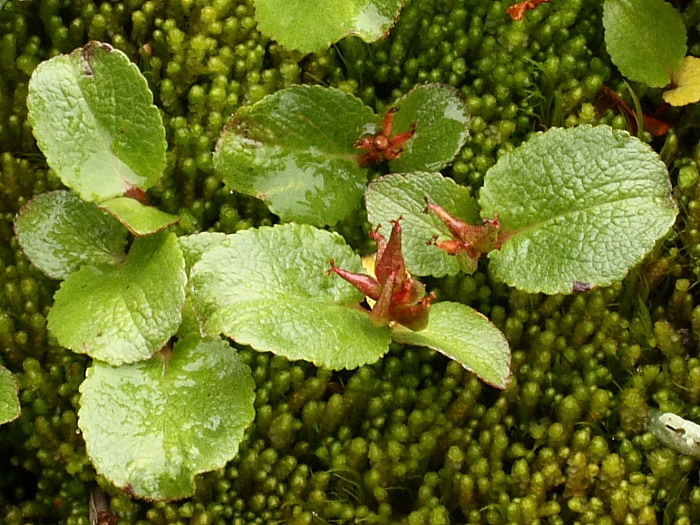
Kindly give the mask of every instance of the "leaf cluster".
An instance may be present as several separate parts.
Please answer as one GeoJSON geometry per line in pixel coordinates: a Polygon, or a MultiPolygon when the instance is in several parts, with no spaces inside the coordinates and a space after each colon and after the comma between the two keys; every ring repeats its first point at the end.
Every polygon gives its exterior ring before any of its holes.
{"type": "Polygon", "coordinates": [[[666,168],[650,148],[628,134],[605,127],[584,127],[540,133],[490,169],[478,201],[465,189],[437,172],[451,162],[465,141],[470,118],[465,105],[452,90],[433,84],[422,85],[395,103],[392,132],[410,134],[388,167],[399,172],[374,179],[365,190],[367,178],[375,174],[356,147],[362,137],[394,136],[372,111],[352,96],[327,88],[299,86],[278,92],[234,114],[214,152],[219,175],[234,189],[263,198],[284,221],[300,221],[230,234],[202,233],[178,238],[168,228],[176,219],[146,205],[145,196],[164,170],[165,132],[145,81],[125,55],[104,44],[91,43],[71,54],[50,59],[36,70],[29,87],[30,123],[50,166],[73,192],[59,191],[38,196],[21,211],[14,224],[24,251],[34,264],[52,278],[63,279],[48,318],[48,329],[61,345],[95,359],[83,385],[79,425],[84,433],[88,454],[100,473],[141,498],[176,499],[193,493],[195,474],[220,467],[236,453],[245,428],[254,417],[252,373],[221,335],[254,348],[333,369],[351,368],[380,359],[392,341],[431,348],[449,356],[490,384],[504,388],[509,376],[510,352],[504,335],[481,314],[461,303],[439,302],[431,308],[427,326],[418,332],[396,323],[375,323],[362,305],[365,295],[327,271],[329,262],[360,275],[363,263],[341,236],[313,226],[331,224],[355,211],[363,194],[370,222],[380,228],[402,219],[406,224],[405,249],[393,254],[412,275],[455,275],[461,264],[438,247],[455,233],[441,218],[424,212],[426,200],[465,222],[498,221],[504,240],[488,255],[493,276],[523,290],[553,294],[585,290],[621,279],[672,226],[676,214],[666,168]]]}

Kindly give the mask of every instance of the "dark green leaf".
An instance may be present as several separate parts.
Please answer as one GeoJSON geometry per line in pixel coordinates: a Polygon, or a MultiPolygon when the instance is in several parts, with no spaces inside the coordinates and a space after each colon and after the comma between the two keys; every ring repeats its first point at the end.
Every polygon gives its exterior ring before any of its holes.
{"type": "Polygon", "coordinates": [[[663,87],[670,83],[672,73],[679,67],[686,52],[686,28],[680,13],[665,0],[606,0],[604,4],[603,19],[606,46],[612,60],[622,74],[632,80],[644,83],[653,87],[663,87]]]}

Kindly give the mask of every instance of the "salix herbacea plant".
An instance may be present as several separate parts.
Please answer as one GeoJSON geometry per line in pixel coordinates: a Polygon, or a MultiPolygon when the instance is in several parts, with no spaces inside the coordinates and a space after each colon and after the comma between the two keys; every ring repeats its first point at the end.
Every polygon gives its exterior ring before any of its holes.
{"type": "Polygon", "coordinates": [[[467,133],[468,115],[453,91],[432,84],[420,86],[395,103],[391,134],[368,107],[344,92],[313,86],[298,86],[273,94],[252,107],[239,110],[224,131],[215,152],[215,164],[225,181],[241,191],[260,192],[284,219],[329,224],[356,209],[354,192],[363,195],[379,248],[374,275],[363,275],[362,261],[339,235],[308,224],[290,223],[241,231],[233,235],[206,232],[177,238],[168,227],[177,219],[144,204],[143,193],[157,182],[165,166],[165,132],[145,80],[125,55],[105,44],[93,42],[71,54],[56,57],[38,66],[29,83],[29,120],[49,166],[71,190],[38,195],[23,208],[14,225],[27,258],[49,276],[62,281],[48,316],[48,330],[58,344],[94,358],[81,387],[80,423],[88,453],[98,472],[136,497],[173,500],[193,494],[195,474],[220,467],[236,454],[245,428],[253,419],[254,384],[249,370],[221,335],[256,349],[334,369],[352,368],[381,359],[392,341],[432,348],[454,359],[493,386],[504,388],[509,376],[510,352],[504,335],[482,315],[462,303],[434,302],[416,276],[444,276],[460,272],[459,252],[474,260],[487,250],[493,275],[525,290],[559,293],[607,284],[623,277],[673,224],[676,212],[665,167],[649,147],[627,134],[607,128],[554,129],[534,137],[489,170],[477,205],[467,189],[436,172],[452,160],[467,133]],[[364,137],[411,133],[388,162],[391,169],[407,171],[377,178],[364,190],[369,171],[356,144],[364,137]],[[470,228],[458,222],[479,223],[479,209],[486,222],[470,228]]]}

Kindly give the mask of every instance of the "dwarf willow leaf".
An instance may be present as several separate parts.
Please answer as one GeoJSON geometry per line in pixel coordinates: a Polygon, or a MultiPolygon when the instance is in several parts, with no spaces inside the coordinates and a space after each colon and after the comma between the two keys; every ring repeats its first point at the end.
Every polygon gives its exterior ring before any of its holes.
{"type": "Polygon", "coordinates": [[[48,328],[61,345],[79,353],[84,353],[114,365],[146,359],[161,348],[176,331],[181,321],[181,310],[184,302],[186,279],[184,259],[176,238],[172,233],[162,232],[151,236],[136,238],[125,261],[118,266],[100,265],[83,267],[69,276],[55,294],[55,302],[48,315],[48,328]]]}
{"type": "Polygon", "coordinates": [[[366,182],[366,170],[358,164],[358,149],[353,146],[362,134],[377,132],[379,118],[358,99],[339,90],[313,86],[296,86],[275,93],[263,99],[255,105],[239,109],[225,128],[217,144],[214,159],[216,169],[230,187],[240,192],[260,198],[267,203],[271,210],[285,221],[295,221],[321,225],[332,224],[349,215],[359,204],[366,182]]]}
{"type": "Polygon", "coordinates": [[[124,225],[133,234],[137,236],[153,234],[164,229],[178,221],[178,217],[161,211],[156,208],[143,204],[135,199],[126,197],[118,197],[100,203],[100,208],[106,210],[124,225]]]}
{"type": "Polygon", "coordinates": [[[505,388],[510,374],[510,349],[503,333],[484,316],[466,305],[450,302],[442,302],[432,305],[428,326],[420,331],[413,331],[397,324],[392,331],[393,340],[400,343],[428,347],[454,359],[487,383],[499,388],[505,388]]]}
{"type": "Polygon", "coordinates": [[[79,425],[83,433],[87,452],[97,471],[119,487],[128,488],[135,496],[151,500],[173,500],[191,496],[195,490],[194,478],[197,474],[222,467],[236,455],[245,429],[254,418],[254,383],[250,371],[234,350],[222,341],[189,337],[178,342],[172,350],[166,349],[147,361],[116,367],[95,360],[80,388],[81,402],[79,425]]]}
{"type": "Polygon", "coordinates": [[[553,129],[535,136],[510,154],[502,156],[486,175],[479,201],[484,218],[498,215],[507,240],[500,251],[489,252],[490,268],[496,276],[511,285],[529,292],[566,293],[609,284],[620,279],[651,250],[654,245],[673,225],[678,210],[671,196],[671,186],[665,165],[649,146],[627,133],[604,126],[581,126],[569,129],[553,129]]]}
{"type": "Polygon", "coordinates": [[[686,52],[686,29],[681,15],[674,7],[664,0],[605,0],[603,10],[603,22],[605,29],[605,40],[607,49],[613,62],[627,78],[655,87],[663,87],[671,82],[671,75],[679,66],[686,52]]]}
{"type": "Polygon", "coordinates": [[[19,417],[21,409],[18,394],[18,386],[11,372],[4,367],[0,365],[0,425],[14,420],[19,417]]]}
{"type": "Polygon", "coordinates": [[[455,257],[428,243],[433,239],[443,241],[451,238],[451,234],[443,222],[432,213],[425,213],[426,199],[443,207],[465,221],[475,224],[480,223],[476,201],[471,197],[469,189],[460,185],[438,173],[427,173],[417,172],[408,174],[391,174],[375,180],[368,186],[366,194],[366,204],[369,222],[375,225],[381,224],[380,232],[388,238],[391,227],[391,221],[402,217],[404,257],[408,271],[418,276],[431,275],[439,277],[458,274],[460,269],[455,257]]]}
{"type": "Polygon", "coordinates": [[[391,107],[398,107],[393,122],[393,134],[402,133],[410,130],[413,123],[416,127],[414,135],[403,147],[403,151],[397,159],[391,160],[389,164],[392,172],[401,173],[416,171],[438,171],[444,168],[453,160],[468,138],[470,118],[466,104],[456,90],[449,86],[438,84],[425,84],[417,87],[393,103],[391,107]]]}
{"type": "Polygon", "coordinates": [[[164,170],[166,149],[165,132],[159,111],[153,104],[153,97],[145,79],[124,53],[102,43],[91,42],[69,55],[60,55],[42,63],[36,68],[30,80],[27,103],[29,111],[28,118],[39,146],[51,167],[66,185],[73,189],[85,200],[98,201],[122,195],[132,187],[147,189],[155,184],[164,170]]]}
{"type": "Polygon", "coordinates": [[[348,35],[356,35],[369,43],[386,35],[397,18],[403,1],[396,0],[255,0],[255,16],[260,30],[286,47],[308,53],[324,51],[333,43],[348,35]]]}
{"type": "Polygon", "coordinates": [[[26,256],[42,271],[53,279],[64,279],[85,264],[116,264],[124,260],[127,231],[115,220],[92,204],[84,201],[71,192],[60,190],[38,195],[22,208],[15,221],[15,228],[19,242],[26,256]]]}
{"type": "Polygon", "coordinates": [[[366,312],[358,307],[364,296],[351,285],[334,275],[326,275],[332,258],[338,266],[352,271],[361,272],[361,261],[339,235],[305,225],[287,224],[237,232],[220,246],[206,253],[192,269],[191,277],[194,302],[199,318],[205,320],[204,329],[210,335],[223,333],[239,343],[249,345],[261,351],[270,351],[291,359],[304,359],[331,369],[350,368],[376,361],[389,349],[390,328],[374,326],[366,312]]]}

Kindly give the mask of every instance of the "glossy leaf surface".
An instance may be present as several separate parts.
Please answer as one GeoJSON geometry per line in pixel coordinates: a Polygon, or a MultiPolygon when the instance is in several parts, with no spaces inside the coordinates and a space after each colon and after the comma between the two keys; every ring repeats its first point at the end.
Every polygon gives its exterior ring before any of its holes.
{"type": "Polygon", "coordinates": [[[353,145],[363,134],[377,132],[378,117],[358,99],[339,90],[313,86],[295,86],[266,97],[255,105],[239,109],[227,125],[218,142],[214,156],[215,167],[226,183],[235,190],[262,199],[281,220],[303,222],[318,225],[332,224],[347,216],[359,205],[366,182],[366,170],[359,165],[357,148],[353,145]]]}
{"type": "Polygon", "coordinates": [[[55,302],[48,315],[48,328],[62,346],[115,365],[146,359],[161,348],[176,331],[181,321],[181,309],[184,304],[186,279],[184,259],[176,238],[172,233],[163,232],[151,236],[136,238],[126,260],[118,266],[84,266],[69,277],[55,294],[55,302]]]}
{"type": "Polygon", "coordinates": [[[42,271],[53,279],[64,279],[84,265],[116,264],[124,260],[127,230],[113,218],[99,209],[93,204],[85,202],[72,192],[64,191],[55,191],[37,195],[21,210],[15,221],[15,229],[25,255],[42,271]]]}
{"type": "Polygon", "coordinates": [[[255,16],[260,30],[287,48],[307,53],[324,51],[333,43],[348,35],[356,35],[369,43],[386,35],[397,18],[402,4],[402,0],[255,0],[256,9],[255,16]]]}
{"type": "Polygon", "coordinates": [[[391,106],[400,108],[395,115],[393,133],[409,132],[413,123],[416,127],[414,135],[405,145],[401,154],[397,159],[390,161],[391,172],[404,173],[415,171],[438,171],[444,168],[453,160],[468,138],[470,118],[466,104],[456,90],[448,86],[440,84],[424,84],[415,88],[404,96],[395,101],[391,106]]]}
{"type": "Polygon", "coordinates": [[[450,302],[441,302],[432,305],[428,326],[422,331],[413,331],[398,325],[391,331],[394,341],[404,344],[429,347],[455,360],[489,384],[499,388],[505,388],[510,372],[510,349],[504,335],[484,316],[466,305],[450,302]]]}
{"type": "Polygon", "coordinates": [[[512,153],[501,157],[498,162],[487,174],[479,198],[484,218],[499,215],[503,232],[510,236],[500,251],[490,252],[490,271],[508,284],[529,292],[566,293],[609,284],[620,279],[653,248],[656,241],[668,232],[674,222],[677,210],[671,195],[671,186],[665,165],[650,147],[627,133],[604,126],[581,126],[568,129],[554,128],[536,135],[512,153]]]}
{"type": "Polygon", "coordinates": [[[79,422],[86,444],[87,452],[97,471],[118,486],[129,490],[137,497],[152,500],[173,500],[191,496],[195,490],[194,476],[200,473],[223,467],[236,454],[245,429],[254,418],[254,383],[250,370],[231,347],[220,340],[205,340],[192,336],[178,342],[172,351],[163,351],[147,361],[116,367],[95,360],[80,388],[81,396],[79,422]]]}
{"type": "Polygon", "coordinates": [[[350,368],[376,361],[387,351],[390,339],[389,327],[375,327],[367,313],[358,307],[364,295],[335,275],[326,275],[332,259],[340,266],[352,271],[361,272],[361,261],[339,235],[305,225],[288,224],[238,232],[222,245],[208,252],[192,269],[191,275],[194,303],[206,333],[213,335],[223,333],[241,344],[247,344],[261,351],[270,351],[291,359],[304,359],[331,369],[350,368]]]}
{"type": "Polygon", "coordinates": [[[155,184],[164,170],[166,149],[165,132],[159,111],[153,104],[153,97],[144,77],[126,55],[106,44],[92,42],[68,55],[60,55],[40,64],[31,76],[28,96],[29,120],[40,148],[46,157],[48,164],[59,176],[63,182],[87,201],[100,201],[122,195],[132,187],[147,189],[155,184]]]}
{"type": "Polygon", "coordinates": [[[476,224],[480,222],[476,200],[471,197],[469,189],[460,185],[438,173],[417,172],[408,174],[391,174],[375,180],[368,187],[366,194],[366,204],[369,222],[374,226],[381,224],[380,232],[387,237],[391,229],[391,221],[402,217],[404,257],[409,272],[420,276],[431,275],[438,277],[457,274],[460,270],[456,258],[428,243],[434,238],[441,241],[451,238],[449,231],[442,221],[433,214],[424,212],[426,205],[425,198],[444,207],[464,220],[476,224]]]}

